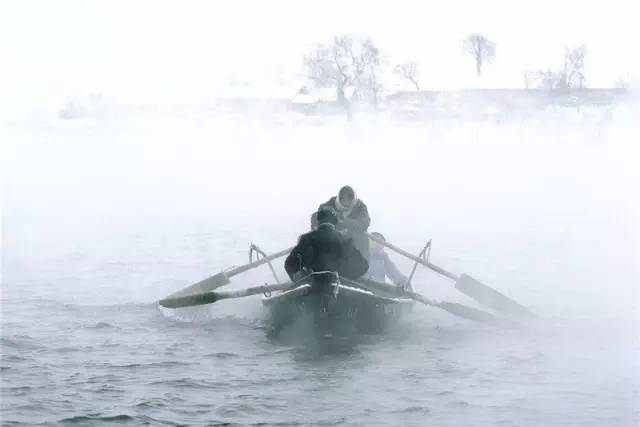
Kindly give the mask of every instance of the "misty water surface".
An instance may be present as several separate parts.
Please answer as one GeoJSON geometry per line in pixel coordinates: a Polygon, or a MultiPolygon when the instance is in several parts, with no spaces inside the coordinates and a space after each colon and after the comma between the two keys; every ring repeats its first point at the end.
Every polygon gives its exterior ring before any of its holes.
{"type": "MultiPolygon", "coordinates": [[[[591,120],[541,119],[518,123],[419,124],[361,117],[348,126],[341,117],[331,118],[207,116],[174,116],[102,120],[91,126],[74,129],[15,126],[6,131],[3,215],[2,354],[2,417],[5,424],[121,422],[135,424],[206,424],[489,425],[637,425],[640,414],[640,346],[638,335],[640,233],[639,228],[637,122],[622,120],[598,129],[591,120]],[[468,272],[531,308],[540,318],[521,332],[491,330],[422,306],[393,333],[352,342],[311,346],[269,339],[265,332],[259,298],[227,302],[183,314],[160,310],[153,301],[229,266],[245,263],[250,241],[271,252],[290,246],[308,228],[310,212],[345,184],[352,185],[369,207],[373,229],[405,249],[417,252],[429,238],[433,239],[432,261],[456,273],[468,272]]],[[[418,269],[416,289],[431,297],[475,305],[442,277],[418,269]]],[[[234,280],[233,287],[269,281],[267,268],[234,280]]],[[[412,263],[393,257],[406,272],[412,263]]]]}

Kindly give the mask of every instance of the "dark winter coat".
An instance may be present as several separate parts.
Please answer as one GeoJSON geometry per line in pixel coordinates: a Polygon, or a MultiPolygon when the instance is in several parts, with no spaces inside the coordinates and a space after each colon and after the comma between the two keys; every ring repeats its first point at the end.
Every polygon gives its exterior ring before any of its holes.
{"type": "Polygon", "coordinates": [[[319,208],[327,206],[332,208],[338,213],[339,221],[337,228],[339,231],[344,230],[351,234],[356,233],[366,233],[371,221],[369,215],[367,207],[360,199],[356,199],[354,207],[346,211],[340,209],[337,203],[337,197],[334,196],[325,203],[321,204],[319,208]]]}
{"type": "Polygon", "coordinates": [[[301,236],[298,242],[285,261],[285,270],[293,282],[297,277],[297,273],[302,272],[303,268],[310,272],[327,271],[335,271],[341,276],[351,279],[356,279],[365,274],[368,268],[368,262],[356,248],[353,243],[351,238],[339,232],[330,224],[321,224],[317,229],[301,236]]]}
{"type": "MultiPolygon", "coordinates": [[[[371,221],[369,215],[367,207],[360,199],[356,199],[353,208],[347,210],[341,209],[337,202],[337,197],[334,196],[326,202],[320,205],[319,209],[323,207],[329,207],[335,210],[338,215],[338,222],[336,229],[343,232],[348,236],[352,238],[356,247],[367,260],[369,256],[369,240],[366,233],[371,221]]],[[[315,213],[311,218],[312,228],[317,225],[315,219],[315,213]]]]}

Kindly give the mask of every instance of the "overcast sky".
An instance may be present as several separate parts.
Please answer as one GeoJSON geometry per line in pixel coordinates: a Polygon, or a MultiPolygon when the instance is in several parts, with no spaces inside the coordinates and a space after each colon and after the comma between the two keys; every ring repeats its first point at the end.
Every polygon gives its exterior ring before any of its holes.
{"type": "Polygon", "coordinates": [[[449,0],[436,2],[391,0],[387,1],[166,1],[0,0],[0,47],[2,54],[2,100],[14,102],[43,94],[88,90],[143,96],[162,94],[184,97],[215,92],[233,77],[238,81],[252,81],[264,86],[293,82],[300,70],[301,58],[312,44],[340,33],[353,33],[371,36],[393,64],[406,59],[416,59],[422,67],[421,87],[426,88],[458,88],[476,85],[473,61],[460,51],[461,39],[470,32],[481,32],[497,43],[497,58],[487,69],[483,86],[523,87],[523,70],[561,66],[564,45],[588,44],[590,50],[587,62],[587,85],[594,87],[612,86],[619,76],[640,74],[640,56],[637,45],[640,35],[638,1],[561,1],[557,0],[513,1],[488,0],[476,1],[449,0]]]}

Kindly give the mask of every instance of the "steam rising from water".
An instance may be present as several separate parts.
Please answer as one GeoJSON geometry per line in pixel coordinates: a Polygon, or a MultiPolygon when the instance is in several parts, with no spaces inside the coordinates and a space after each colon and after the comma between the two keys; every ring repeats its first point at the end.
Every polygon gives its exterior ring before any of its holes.
{"type": "MultiPolygon", "coordinates": [[[[578,123],[544,119],[505,124],[465,123],[453,126],[399,122],[382,115],[377,118],[357,117],[356,123],[346,126],[341,118],[203,116],[199,118],[172,116],[105,120],[85,129],[12,128],[8,138],[5,193],[3,204],[3,299],[23,307],[48,299],[83,310],[86,305],[111,313],[113,304],[151,302],[222,269],[246,262],[248,243],[253,241],[270,253],[291,245],[309,226],[309,214],[345,184],[353,185],[370,209],[373,229],[402,247],[416,252],[433,237],[432,262],[458,273],[467,272],[530,307],[541,319],[517,335],[482,328],[429,308],[417,307],[411,330],[401,353],[370,350],[369,358],[386,357],[384,367],[405,366],[404,371],[424,374],[423,367],[444,384],[464,378],[473,385],[455,391],[460,402],[473,402],[473,410],[456,410],[456,424],[470,412],[475,420],[497,419],[491,409],[502,404],[515,408],[525,424],[539,424],[542,415],[570,413],[573,420],[637,420],[640,367],[638,361],[640,204],[637,196],[638,121],[619,120],[599,127],[583,117],[578,123]],[[424,358],[427,347],[429,359],[417,368],[413,362],[424,358]]],[[[182,313],[163,313],[169,322],[193,322],[193,329],[214,328],[216,347],[226,345],[218,328],[228,316],[258,319],[262,315],[258,302],[254,299],[228,301],[182,313]]],[[[417,290],[433,298],[475,304],[454,291],[449,281],[421,268],[415,279],[417,290]]],[[[358,376],[357,369],[350,374],[373,401],[385,395],[370,376],[358,376]]],[[[397,394],[416,399],[393,369],[380,372],[397,394]]],[[[253,271],[234,281],[234,287],[269,281],[267,269],[253,271]]],[[[147,316],[139,306],[122,305],[122,320],[134,306],[138,316],[147,316]]],[[[408,271],[412,263],[394,256],[399,267],[408,271]]],[[[355,403],[347,387],[339,397],[355,403]]],[[[448,399],[438,394],[437,403],[448,399]]]]}
{"type": "MultiPolygon", "coordinates": [[[[342,185],[351,184],[368,205],[373,220],[371,229],[381,231],[392,241],[415,251],[429,238],[434,238],[434,259],[449,267],[495,281],[535,303],[561,307],[577,301],[616,313],[618,304],[630,308],[637,293],[640,205],[635,187],[639,173],[633,162],[640,152],[632,137],[638,129],[638,122],[613,123],[601,129],[587,122],[549,126],[535,121],[501,125],[465,123],[455,126],[393,122],[383,117],[346,126],[341,118],[314,121],[290,116],[260,120],[254,117],[221,116],[197,119],[170,117],[160,119],[106,121],[85,129],[22,129],[11,136],[4,210],[7,284],[36,273],[33,260],[72,251],[107,256],[120,251],[122,263],[145,255],[129,253],[128,236],[163,236],[167,245],[166,262],[172,261],[176,233],[212,233],[204,251],[216,251],[224,239],[220,260],[212,256],[202,274],[245,261],[237,256],[251,240],[274,252],[291,244],[308,226],[308,215],[342,185]]],[[[132,296],[147,281],[127,287],[132,296]]],[[[67,264],[72,273],[81,263],[67,264]]]]}

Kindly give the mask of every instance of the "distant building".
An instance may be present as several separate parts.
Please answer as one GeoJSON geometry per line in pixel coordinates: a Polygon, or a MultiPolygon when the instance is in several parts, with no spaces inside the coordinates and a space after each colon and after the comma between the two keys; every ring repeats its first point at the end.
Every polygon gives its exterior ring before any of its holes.
{"type": "Polygon", "coordinates": [[[523,116],[546,108],[550,106],[559,107],[604,106],[613,104],[623,98],[627,93],[625,89],[584,89],[566,90],[530,89],[466,89],[455,91],[398,91],[388,96],[387,101],[391,109],[395,114],[408,117],[451,118],[463,117],[471,119],[481,119],[493,118],[500,120],[515,116],[523,116]]]}
{"type": "MultiPolygon", "coordinates": [[[[291,108],[295,111],[306,113],[314,113],[318,112],[327,113],[342,113],[344,108],[339,99],[337,88],[315,88],[307,86],[303,86],[294,96],[291,100],[291,108]]],[[[353,103],[357,101],[357,92],[355,88],[351,86],[344,89],[344,95],[347,100],[353,103]]]]}

